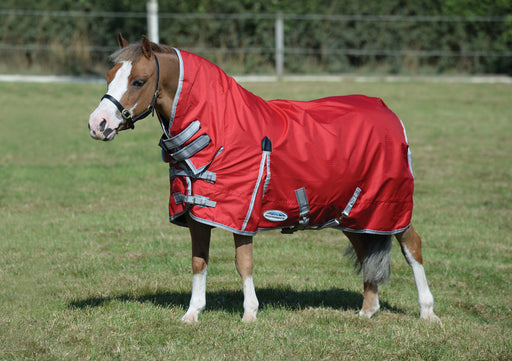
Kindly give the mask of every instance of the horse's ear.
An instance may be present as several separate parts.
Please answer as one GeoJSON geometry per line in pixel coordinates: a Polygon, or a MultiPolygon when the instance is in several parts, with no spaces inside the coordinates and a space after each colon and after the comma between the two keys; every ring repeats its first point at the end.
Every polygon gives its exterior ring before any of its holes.
{"type": "Polygon", "coordinates": [[[129,44],[129,42],[123,37],[121,33],[119,33],[117,37],[118,44],[120,48],[123,48],[128,46],[129,44]]]}
{"type": "Polygon", "coordinates": [[[151,42],[146,36],[142,35],[142,43],[141,41],[142,49],[143,53],[146,58],[151,58],[152,54],[152,49],[151,42]]]}

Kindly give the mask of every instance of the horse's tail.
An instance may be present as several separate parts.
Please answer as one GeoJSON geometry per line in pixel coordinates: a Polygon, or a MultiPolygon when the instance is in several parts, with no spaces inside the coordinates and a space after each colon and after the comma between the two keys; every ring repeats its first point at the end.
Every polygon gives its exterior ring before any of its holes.
{"type": "Polygon", "coordinates": [[[390,235],[368,235],[361,244],[364,248],[365,251],[360,261],[358,258],[353,247],[349,246],[345,252],[345,256],[350,256],[354,261],[355,269],[359,274],[362,270],[364,283],[365,282],[378,285],[385,283],[390,279],[390,254],[392,242],[390,235]]]}

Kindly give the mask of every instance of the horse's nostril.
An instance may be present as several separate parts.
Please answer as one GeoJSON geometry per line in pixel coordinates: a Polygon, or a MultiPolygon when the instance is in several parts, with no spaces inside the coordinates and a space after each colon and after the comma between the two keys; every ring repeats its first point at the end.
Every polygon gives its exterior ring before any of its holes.
{"type": "Polygon", "coordinates": [[[104,137],[107,138],[114,130],[110,128],[106,129],[103,133],[104,137]]]}
{"type": "Polygon", "coordinates": [[[101,123],[99,125],[99,131],[102,132],[105,130],[106,122],[106,121],[104,118],[101,123]]]}

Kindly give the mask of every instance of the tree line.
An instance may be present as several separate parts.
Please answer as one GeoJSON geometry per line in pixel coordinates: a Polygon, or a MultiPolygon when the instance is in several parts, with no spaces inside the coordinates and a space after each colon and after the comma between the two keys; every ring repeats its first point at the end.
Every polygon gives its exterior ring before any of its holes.
{"type": "MultiPolygon", "coordinates": [[[[499,73],[512,74],[512,3],[508,0],[480,1],[472,0],[386,0],[361,2],[357,0],[217,0],[159,1],[160,42],[199,53],[232,72],[241,73],[268,73],[274,70],[274,15],[282,12],[285,26],[285,71],[289,73],[336,73],[360,71],[395,73],[499,73]]],[[[0,6],[0,50],[3,54],[0,71],[28,71],[83,75],[104,73],[108,53],[116,48],[115,35],[120,32],[133,41],[139,40],[141,34],[147,34],[146,1],[136,0],[105,1],[101,0],[3,0],[0,6]]]]}

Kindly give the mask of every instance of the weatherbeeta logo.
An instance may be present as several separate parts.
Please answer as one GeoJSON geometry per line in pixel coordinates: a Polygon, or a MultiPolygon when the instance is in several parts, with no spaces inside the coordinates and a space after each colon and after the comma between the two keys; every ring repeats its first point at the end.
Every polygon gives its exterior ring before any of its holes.
{"type": "Polygon", "coordinates": [[[285,213],[281,211],[277,210],[268,210],[263,213],[263,217],[268,220],[272,222],[280,222],[285,221],[288,217],[289,216],[285,213]]]}

